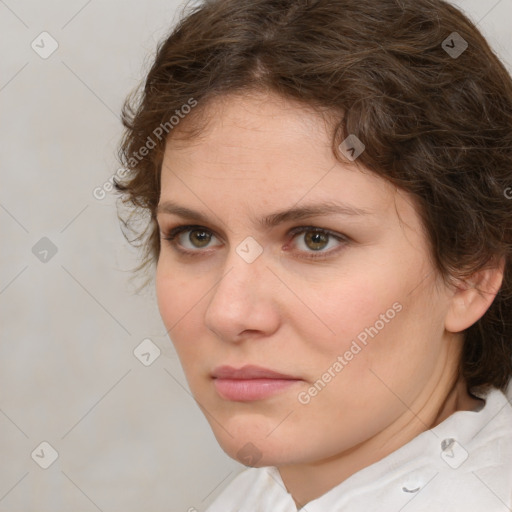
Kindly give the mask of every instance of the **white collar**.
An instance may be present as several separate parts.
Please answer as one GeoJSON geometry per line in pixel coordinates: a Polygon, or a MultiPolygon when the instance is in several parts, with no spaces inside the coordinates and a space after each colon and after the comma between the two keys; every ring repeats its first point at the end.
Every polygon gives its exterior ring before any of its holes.
{"type": "MultiPolygon", "coordinates": [[[[323,495],[305,505],[301,510],[305,512],[319,512],[327,510],[337,510],[359,495],[391,486],[396,486],[397,493],[402,494],[405,499],[411,499],[441,473],[449,473],[463,465],[465,472],[482,468],[482,459],[477,448],[487,442],[489,438],[504,432],[510,437],[512,433],[512,408],[503,392],[495,388],[491,388],[486,392],[472,390],[473,394],[485,400],[485,405],[474,411],[459,411],[455,412],[434,428],[423,432],[406,444],[375,463],[357,472],[323,495]]],[[[277,467],[265,467],[254,470],[259,471],[263,470],[273,482],[272,496],[276,503],[294,503],[292,497],[287,491],[277,467]]],[[[486,453],[496,464],[500,456],[499,446],[495,443],[491,453],[491,447],[486,453]]]]}

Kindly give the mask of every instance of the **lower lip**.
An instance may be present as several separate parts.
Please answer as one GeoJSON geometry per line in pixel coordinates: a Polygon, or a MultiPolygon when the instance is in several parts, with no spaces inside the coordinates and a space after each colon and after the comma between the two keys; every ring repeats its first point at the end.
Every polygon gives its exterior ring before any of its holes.
{"type": "Polygon", "coordinates": [[[274,395],[300,381],[301,380],[275,379],[267,379],[263,378],[257,379],[226,379],[216,378],[214,381],[215,388],[220,396],[225,399],[235,401],[251,401],[264,399],[274,395]]]}

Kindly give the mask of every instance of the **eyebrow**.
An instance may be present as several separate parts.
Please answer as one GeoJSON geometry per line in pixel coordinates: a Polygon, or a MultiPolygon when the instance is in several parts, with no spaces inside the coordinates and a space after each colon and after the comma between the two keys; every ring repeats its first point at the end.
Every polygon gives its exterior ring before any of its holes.
{"type": "MultiPolygon", "coordinates": [[[[369,210],[342,203],[330,202],[324,202],[319,204],[307,204],[301,207],[293,208],[276,212],[257,220],[251,219],[253,223],[258,225],[262,228],[271,228],[283,223],[293,221],[297,221],[312,217],[334,214],[348,216],[357,216],[370,215],[376,213],[369,210]]],[[[157,213],[163,213],[172,214],[198,222],[203,223],[208,223],[208,217],[200,212],[188,208],[171,201],[165,201],[157,206],[157,213]]]]}

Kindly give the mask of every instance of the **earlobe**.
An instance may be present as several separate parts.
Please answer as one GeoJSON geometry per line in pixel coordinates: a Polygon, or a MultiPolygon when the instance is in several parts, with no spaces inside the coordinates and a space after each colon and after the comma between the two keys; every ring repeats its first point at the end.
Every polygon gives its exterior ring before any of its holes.
{"type": "Polygon", "coordinates": [[[485,313],[491,305],[502,284],[505,264],[505,260],[503,257],[496,266],[480,270],[461,283],[456,287],[450,302],[448,311],[445,320],[445,329],[450,332],[460,332],[466,329],[478,321],[485,313]]]}

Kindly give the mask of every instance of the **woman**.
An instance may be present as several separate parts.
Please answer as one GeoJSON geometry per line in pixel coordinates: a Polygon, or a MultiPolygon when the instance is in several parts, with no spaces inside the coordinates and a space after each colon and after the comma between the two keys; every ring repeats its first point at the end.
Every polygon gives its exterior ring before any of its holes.
{"type": "Polygon", "coordinates": [[[371,511],[507,511],[512,507],[512,409],[503,392],[512,374],[512,203],[507,192],[512,182],[512,79],[474,25],[457,9],[441,0],[216,0],[195,7],[160,46],[136,106],[130,99],[124,109],[125,136],[120,152],[129,177],[117,185],[126,202],[149,214],[143,266],[155,263],[158,306],[193,393],[224,452],[248,466],[208,508],[208,512],[371,511]]]}

